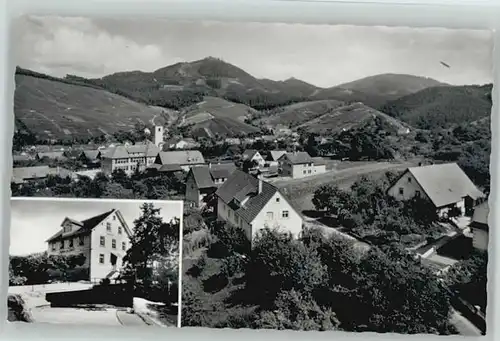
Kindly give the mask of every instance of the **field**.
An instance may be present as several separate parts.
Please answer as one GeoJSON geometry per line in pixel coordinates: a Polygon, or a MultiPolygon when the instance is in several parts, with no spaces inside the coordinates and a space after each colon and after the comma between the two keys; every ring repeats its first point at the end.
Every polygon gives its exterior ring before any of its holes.
{"type": "Polygon", "coordinates": [[[255,113],[255,110],[245,105],[229,102],[223,99],[212,97],[205,97],[204,101],[201,102],[188,108],[181,115],[179,122],[179,126],[193,126],[189,129],[197,136],[200,136],[199,130],[203,132],[201,136],[208,135],[209,138],[216,135],[227,136],[232,136],[237,133],[250,133],[260,131],[257,127],[244,123],[245,118],[255,113]]]}
{"type": "Polygon", "coordinates": [[[111,134],[119,130],[131,130],[136,122],[142,122],[146,124],[163,111],[159,107],[150,107],[133,101],[121,96],[106,91],[84,86],[80,86],[26,75],[16,75],[16,89],[14,99],[15,115],[17,127],[24,126],[31,132],[41,138],[87,138],[104,134],[111,134]]]}
{"type": "Polygon", "coordinates": [[[364,122],[375,119],[377,116],[386,122],[397,132],[402,130],[406,130],[407,126],[401,122],[391,117],[376,110],[361,103],[356,103],[354,104],[348,105],[333,109],[323,115],[318,117],[298,126],[298,128],[301,128],[310,133],[314,133],[323,134],[329,132],[339,132],[343,130],[347,130],[360,125],[364,122]]]}
{"type": "Polygon", "coordinates": [[[362,176],[381,177],[388,171],[401,171],[416,164],[412,163],[380,162],[342,162],[322,174],[298,179],[284,178],[277,178],[271,182],[277,187],[281,189],[287,197],[291,198],[292,204],[298,209],[302,211],[313,210],[312,198],[315,190],[322,185],[330,184],[338,186],[343,189],[346,189],[362,176]]]}
{"type": "Polygon", "coordinates": [[[311,120],[343,105],[342,102],[335,100],[317,100],[319,101],[303,102],[297,103],[277,109],[268,116],[261,117],[255,122],[273,126],[279,124],[287,126],[291,125],[296,126],[311,120]]]}

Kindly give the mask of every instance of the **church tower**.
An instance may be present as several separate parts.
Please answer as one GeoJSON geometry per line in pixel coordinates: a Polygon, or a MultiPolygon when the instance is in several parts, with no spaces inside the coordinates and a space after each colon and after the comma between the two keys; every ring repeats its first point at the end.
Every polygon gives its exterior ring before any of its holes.
{"type": "Polygon", "coordinates": [[[164,141],[164,130],[163,126],[155,126],[154,129],[154,144],[160,148],[164,141]]]}

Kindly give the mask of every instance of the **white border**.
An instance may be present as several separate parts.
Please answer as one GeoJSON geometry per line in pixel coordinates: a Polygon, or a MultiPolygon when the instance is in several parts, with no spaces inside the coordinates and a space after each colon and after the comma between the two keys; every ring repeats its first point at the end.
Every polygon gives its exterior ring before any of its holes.
{"type": "MultiPolygon", "coordinates": [[[[11,18],[23,14],[97,16],[153,16],[173,19],[278,22],[320,24],[339,24],[432,27],[491,29],[500,29],[500,0],[422,0],[419,5],[417,0],[367,0],[355,2],[347,0],[335,2],[331,0],[304,1],[266,0],[90,0],[82,1],[54,0],[0,0],[5,10],[0,12],[2,32],[0,43],[3,49],[1,69],[4,82],[3,91],[0,95],[3,111],[0,135],[4,142],[1,146],[3,155],[2,172],[2,204],[0,208],[0,215],[3,219],[2,239],[3,243],[0,249],[0,261],[2,265],[7,265],[10,217],[10,197],[9,185],[12,165],[11,156],[13,117],[14,64],[8,53],[10,38],[8,30],[11,18]]],[[[443,340],[443,336],[417,336],[365,333],[361,334],[340,333],[218,330],[202,328],[166,328],[169,338],[216,340],[232,340],[236,337],[244,341],[252,341],[257,336],[276,338],[276,341],[292,339],[301,340],[311,338],[329,340],[333,337],[338,340],[409,340],[443,340]]],[[[121,338],[138,339],[158,337],[158,331],[104,328],[75,328],[68,329],[52,325],[43,326],[37,325],[5,326],[0,323],[0,327],[6,334],[6,339],[26,338],[30,339],[59,337],[72,339],[87,338],[121,338]]],[[[490,197],[491,214],[489,218],[492,228],[490,232],[490,245],[500,245],[500,233],[495,229],[499,218],[495,209],[498,205],[497,196],[500,185],[497,179],[498,167],[500,121],[498,117],[500,93],[497,85],[500,80],[498,67],[495,72],[493,94],[492,127],[491,182],[492,193],[490,197]]],[[[480,340],[500,340],[500,335],[496,321],[500,320],[498,310],[500,303],[500,294],[495,289],[500,281],[499,249],[491,246],[490,251],[487,318],[488,322],[488,333],[480,340]]],[[[7,291],[7,268],[0,272],[1,280],[0,291],[4,298],[7,291]]],[[[494,52],[496,62],[500,60],[500,49],[496,48],[494,52]]],[[[497,32],[495,39],[496,45],[500,44],[500,36],[497,32]]],[[[1,319],[5,320],[6,312],[2,310],[1,319]]],[[[451,337],[452,340],[463,340],[463,337],[451,337]]]]}

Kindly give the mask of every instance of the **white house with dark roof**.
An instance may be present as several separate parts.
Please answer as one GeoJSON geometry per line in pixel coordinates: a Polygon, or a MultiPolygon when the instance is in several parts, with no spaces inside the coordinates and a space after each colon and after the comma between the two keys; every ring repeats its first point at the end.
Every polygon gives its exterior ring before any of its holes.
{"type": "Polygon", "coordinates": [[[186,182],[186,190],[185,195],[187,204],[194,207],[199,207],[203,206],[203,198],[215,192],[217,188],[225,182],[236,169],[235,163],[223,163],[221,164],[210,164],[207,166],[197,166],[191,168],[188,174],[186,182]]]}
{"type": "Polygon", "coordinates": [[[234,226],[242,228],[249,239],[251,241],[258,231],[267,228],[279,228],[285,231],[290,231],[295,237],[299,236],[302,231],[303,220],[301,215],[297,212],[283,194],[274,186],[262,180],[240,170],[235,170],[226,182],[220,186],[216,192],[217,200],[217,213],[218,219],[226,222],[234,226]]]}
{"type": "Polygon", "coordinates": [[[189,171],[190,168],[196,166],[205,165],[205,161],[203,156],[200,151],[196,150],[185,150],[181,151],[167,151],[158,153],[151,167],[155,169],[159,172],[165,173],[166,172],[189,171]]]}
{"type": "Polygon", "coordinates": [[[289,176],[293,178],[301,178],[314,175],[320,174],[326,172],[326,165],[322,158],[314,159],[306,152],[293,152],[282,155],[279,159],[279,163],[281,168],[281,172],[282,176],[289,176]]]}
{"type": "Polygon", "coordinates": [[[159,152],[161,151],[160,148],[150,141],[139,143],[132,145],[118,145],[107,149],[101,152],[101,165],[102,171],[106,174],[110,174],[115,170],[120,169],[124,170],[128,175],[133,174],[136,170],[143,171],[153,164],[159,152]]]}
{"type": "Polygon", "coordinates": [[[61,230],[47,240],[49,255],[77,255],[81,254],[85,256],[85,262],[84,266],[89,268],[89,280],[98,281],[104,278],[109,278],[117,274],[123,264],[123,259],[129,246],[129,238],[132,233],[119,210],[114,209],[99,215],[80,221],[66,217],[61,224],[61,230]]]}
{"type": "Polygon", "coordinates": [[[244,151],[242,155],[242,160],[244,160],[253,161],[257,163],[259,167],[260,167],[264,166],[265,162],[265,160],[264,158],[257,150],[253,149],[248,149],[244,151]]]}
{"type": "Polygon", "coordinates": [[[459,166],[455,163],[448,163],[444,164],[439,164],[408,168],[401,176],[394,181],[387,191],[388,195],[392,196],[398,200],[408,200],[416,196],[420,196],[426,198],[432,202],[440,216],[446,216],[449,210],[454,207],[459,208],[463,215],[472,215],[472,210],[478,200],[484,197],[484,194],[476,187],[459,166]]]}
{"type": "Polygon", "coordinates": [[[489,226],[488,221],[489,211],[488,200],[474,207],[474,212],[471,221],[470,226],[473,236],[473,246],[477,249],[484,251],[487,251],[488,247],[489,233],[489,226]]]}

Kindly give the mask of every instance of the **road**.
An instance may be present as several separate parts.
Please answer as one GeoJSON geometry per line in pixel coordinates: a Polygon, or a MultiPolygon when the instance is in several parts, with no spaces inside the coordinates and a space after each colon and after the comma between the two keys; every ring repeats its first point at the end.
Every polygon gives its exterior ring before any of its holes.
{"type": "Polygon", "coordinates": [[[482,335],[480,330],[476,327],[467,319],[458,312],[457,311],[453,309],[452,312],[452,316],[450,321],[456,328],[460,334],[460,335],[467,336],[480,336],[482,335]]]}

